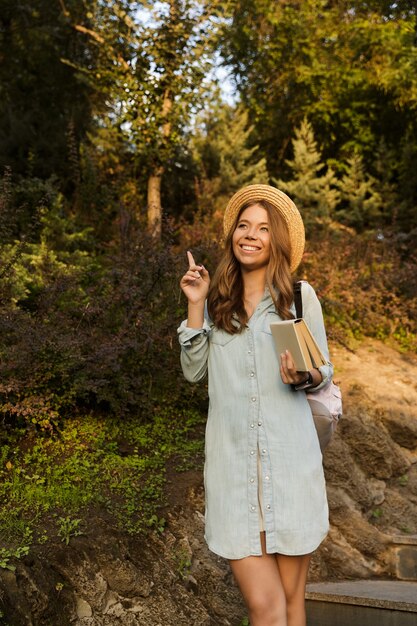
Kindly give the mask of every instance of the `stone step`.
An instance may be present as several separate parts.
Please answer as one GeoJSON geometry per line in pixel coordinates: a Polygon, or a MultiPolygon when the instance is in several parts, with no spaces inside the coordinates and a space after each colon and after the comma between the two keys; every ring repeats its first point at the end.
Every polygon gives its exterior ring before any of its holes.
{"type": "Polygon", "coordinates": [[[393,535],[390,537],[391,551],[393,555],[393,562],[395,570],[393,573],[396,578],[400,580],[410,580],[417,581],[417,535],[393,535]]]}
{"type": "Polygon", "coordinates": [[[359,580],[308,584],[306,596],[307,620],[307,626],[417,626],[417,582],[370,580],[359,580]]]}

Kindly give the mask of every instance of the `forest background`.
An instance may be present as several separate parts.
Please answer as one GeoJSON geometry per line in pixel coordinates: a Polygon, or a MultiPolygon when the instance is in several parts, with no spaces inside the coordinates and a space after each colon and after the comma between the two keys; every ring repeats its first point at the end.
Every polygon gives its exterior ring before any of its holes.
{"type": "Polygon", "coordinates": [[[179,368],[176,328],[186,309],[177,283],[186,266],[187,248],[211,270],[215,267],[222,230],[222,212],[229,196],[244,184],[268,182],[286,191],[300,208],[307,228],[307,248],[298,276],[311,280],[322,302],[330,338],[352,348],[366,335],[395,343],[399,350],[416,351],[417,295],[415,253],[417,238],[417,6],[415,1],[369,1],[171,0],[167,2],[126,2],[122,0],[0,0],[0,283],[0,493],[7,505],[0,510],[0,567],[11,569],[32,547],[58,537],[65,542],[83,531],[85,511],[94,506],[107,511],[131,534],[150,528],[163,532],[165,521],[157,511],[163,499],[164,463],[170,457],[186,468],[202,456],[201,424],[204,420],[206,388],[184,384],[179,368]]]}

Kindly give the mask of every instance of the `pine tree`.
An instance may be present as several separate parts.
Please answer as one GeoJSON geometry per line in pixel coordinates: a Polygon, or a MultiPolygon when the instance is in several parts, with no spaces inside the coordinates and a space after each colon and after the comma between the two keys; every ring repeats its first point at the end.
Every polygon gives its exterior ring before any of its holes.
{"type": "Polygon", "coordinates": [[[356,153],[348,159],[347,171],[338,183],[342,201],[342,208],[337,211],[338,218],[348,225],[360,230],[374,226],[380,226],[383,218],[383,201],[380,194],[377,189],[378,184],[375,178],[369,175],[365,172],[362,157],[356,153]]]}
{"type": "Polygon", "coordinates": [[[235,107],[220,102],[215,108],[205,112],[200,129],[196,134],[194,141],[194,156],[199,167],[200,173],[198,184],[198,199],[199,211],[209,215],[214,215],[216,211],[223,212],[225,205],[232,194],[244,185],[268,182],[269,176],[267,171],[265,158],[260,156],[258,146],[251,144],[251,136],[254,128],[248,123],[248,113],[241,106],[235,107]]]}
{"type": "Polygon", "coordinates": [[[319,221],[327,221],[333,216],[335,208],[339,200],[339,193],[336,187],[337,181],[334,172],[321,161],[321,154],[314,137],[314,131],[309,121],[305,118],[295,133],[295,137],[292,142],[294,158],[285,162],[292,169],[293,177],[290,181],[274,180],[275,184],[281,189],[289,194],[300,210],[307,227],[319,221]]]}

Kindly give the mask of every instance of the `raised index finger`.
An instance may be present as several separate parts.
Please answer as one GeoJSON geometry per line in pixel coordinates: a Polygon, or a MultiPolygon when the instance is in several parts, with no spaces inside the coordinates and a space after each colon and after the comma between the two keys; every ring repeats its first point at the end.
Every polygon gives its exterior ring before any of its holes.
{"type": "Polygon", "coordinates": [[[195,261],[191,252],[189,251],[187,251],[187,256],[189,264],[190,270],[191,268],[191,267],[196,265],[195,261]]]}

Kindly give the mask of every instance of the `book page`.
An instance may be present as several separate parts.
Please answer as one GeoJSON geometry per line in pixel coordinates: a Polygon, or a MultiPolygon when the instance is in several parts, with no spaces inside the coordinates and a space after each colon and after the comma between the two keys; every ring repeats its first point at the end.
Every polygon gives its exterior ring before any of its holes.
{"type": "Polygon", "coordinates": [[[298,326],[302,334],[306,344],[308,350],[311,356],[313,364],[313,367],[318,368],[322,365],[326,365],[327,361],[310,330],[310,329],[304,319],[302,319],[298,326]]]}

